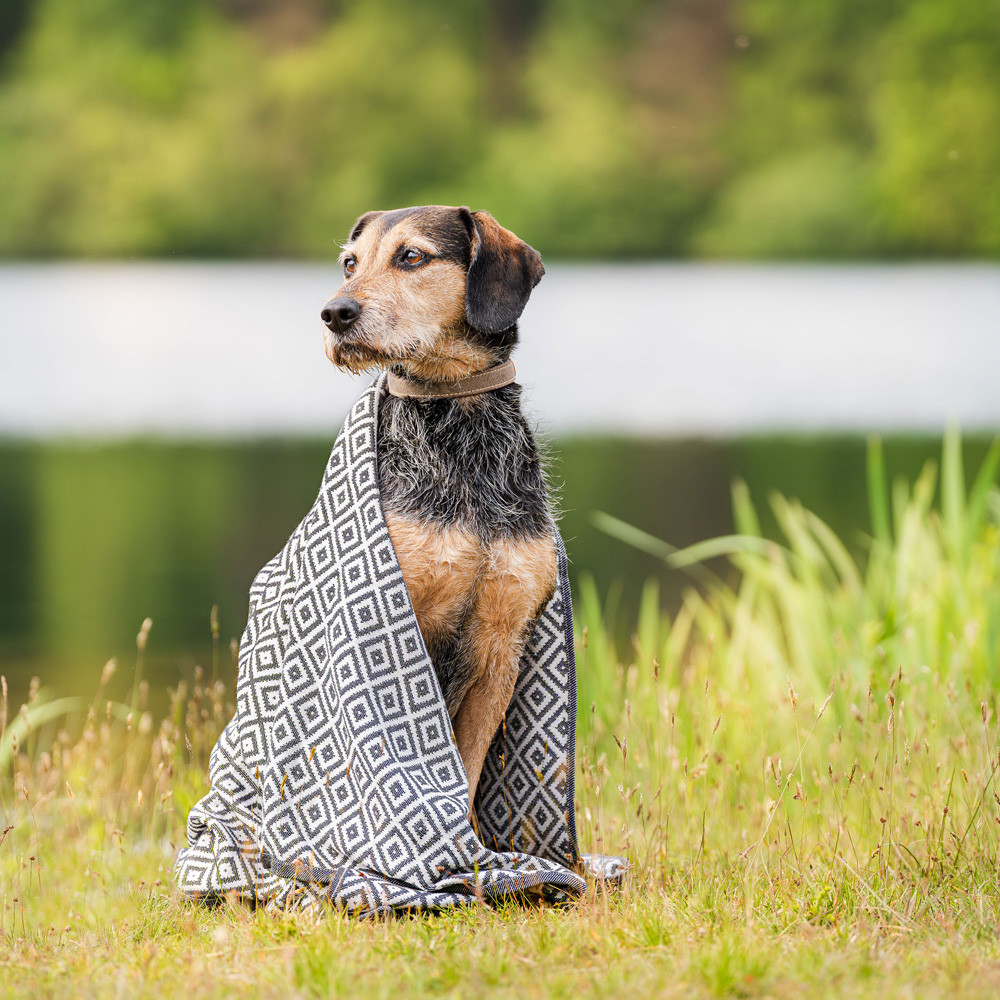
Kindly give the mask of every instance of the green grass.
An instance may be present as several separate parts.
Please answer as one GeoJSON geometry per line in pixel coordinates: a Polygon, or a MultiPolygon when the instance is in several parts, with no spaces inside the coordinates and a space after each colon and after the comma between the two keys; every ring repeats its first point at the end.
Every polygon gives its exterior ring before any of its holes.
{"type": "MultiPolygon", "coordinates": [[[[863,563],[812,513],[780,495],[769,500],[783,537],[764,539],[746,488],[734,486],[736,534],[680,551],[603,516],[602,527],[700,579],[676,615],[666,620],[652,583],[633,617],[634,639],[624,656],[612,640],[619,627],[585,579],[579,596],[579,826],[585,849],[629,854],[635,868],[630,884],[617,895],[596,892],[572,909],[486,908],[413,919],[357,921],[331,911],[318,916],[251,914],[231,905],[208,911],[178,898],[167,873],[188,809],[204,790],[208,751],[231,711],[230,690],[205,675],[173,695],[170,716],[157,723],[145,709],[141,682],[129,704],[107,703],[100,687],[91,704],[58,707],[36,688],[28,705],[0,723],[0,990],[11,996],[259,995],[264,996],[479,996],[994,997],[1000,990],[1000,894],[997,882],[1000,817],[997,675],[1000,670],[1000,498],[993,488],[1000,452],[995,446],[968,487],[955,433],[944,444],[940,481],[931,465],[915,483],[886,483],[877,441],[869,450],[871,521],[863,563]],[[703,568],[704,558],[726,554],[732,569],[720,577],[703,568]]],[[[137,676],[149,630],[143,627],[137,676]]]]}

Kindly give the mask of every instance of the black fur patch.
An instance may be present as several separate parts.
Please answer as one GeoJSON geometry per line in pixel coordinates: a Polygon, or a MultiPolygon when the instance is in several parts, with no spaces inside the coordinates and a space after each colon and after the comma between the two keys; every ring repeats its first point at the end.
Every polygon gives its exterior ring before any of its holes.
{"type": "Polygon", "coordinates": [[[468,271],[466,293],[466,318],[471,327],[502,346],[516,342],[516,324],[533,289],[545,274],[540,255],[536,251],[500,225],[487,213],[462,210],[464,220],[473,233],[474,247],[468,271]]]}
{"type": "Polygon", "coordinates": [[[383,234],[388,235],[394,227],[404,220],[412,217],[417,227],[436,247],[438,258],[456,263],[465,269],[469,267],[471,252],[471,237],[458,208],[426,206],[401,209],[384,213],[380,222],[383,234]]]}
{"type": "Polygon", "coordinates": [[[535,440],[520,409],[520,386],[514,384],[483,394],[473,406],[449,399],[403,399],[386,394],[379,404],[378,465],[380,489],[384,508],[408,517],[450,524],[460,523],[485,541],[500,537],[534,537],[547,532],[551,519],[542,467],[535,440]]]}
{"type": "Polygon", "coordinates": [[[405,208],[382,212],[380,222],[381,231],[383,234],[387,233],[396,225],[404,219],[421,211],[420,207],[405,208]]]}
{"type": "Polygon", "coordinates": [[[349,235],[348,242],[355,240],[367,226],[376,218],[386,213],[377,210],[366,213],[359,217],[349,235]]]}

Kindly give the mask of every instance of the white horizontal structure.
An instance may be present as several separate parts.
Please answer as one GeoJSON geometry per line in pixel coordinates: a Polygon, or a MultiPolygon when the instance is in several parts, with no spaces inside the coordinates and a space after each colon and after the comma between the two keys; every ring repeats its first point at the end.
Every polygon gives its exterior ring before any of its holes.
{"type": "MultiPolygon", "coordinates": [[[[550,264],[525,313],[515,360],[531,406],[546,431],[726,435],[768,430],[940,429],[950,419],[967,429],[1000,428],[1000,268],[986,265],[843,266],[654,264],[550,264]]],[[[335,265],[267,263],[0,264],[0,435],[185,436],[332,434],[367,381],[336,372],[323,356],[319,309],[340,282],[335,265]]]]}

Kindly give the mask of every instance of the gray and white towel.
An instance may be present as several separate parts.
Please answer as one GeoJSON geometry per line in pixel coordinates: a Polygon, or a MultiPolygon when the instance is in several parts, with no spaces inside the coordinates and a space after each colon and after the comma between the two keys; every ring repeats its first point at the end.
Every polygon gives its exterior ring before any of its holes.
{"type": "Polygon", "coordinates": [[[364,914],[397,909],[435,909],[481,900],[492,901],[533,889],[555,899],[581,894],[586,886],[582,869],[615,879],[625,867],[621,859],[579,856],[574,811],[576,685],[570,598],[564,551],[560,542],[560,585],[538,622],[525,649],[512,702],[489,750],[475,801],[480,837],[469,822],[467,778],[431,660],[425,648],[383,516],[376,469],[377,408],[385,383],[384,376],[358,399],[335,442],[317,500],[282,550],[259,572],[251,588],[248,622],[240,647],[236,712],[211,753],[211,789],[188,815],[188,847],[180,850],[173,873],[182,892],[201,899],[234,893],[249,904],[301,908],[327,901],[364,914]]]}

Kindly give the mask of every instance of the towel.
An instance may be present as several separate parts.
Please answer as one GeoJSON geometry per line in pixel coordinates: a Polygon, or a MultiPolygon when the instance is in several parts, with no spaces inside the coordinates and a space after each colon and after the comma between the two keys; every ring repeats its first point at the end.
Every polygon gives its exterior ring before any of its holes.
{"type": "Polygon", "coordinates": [[[432,662],[424,644],[381,509],[377,472],[377,408],[385,387],[384,375],[355,403],[334,445],[317,500],[281,550],[256,576],[250,592],[248,623],[240,645],[236,710],[210,756],[211,790],[189,812],[187,847],[180,850],[173,871],[181,891],[200,900],[232,894],[251,905],[297,910],[330,903],[360,914],[432,909],[534,894],[563,901],[585,892],[584,870],[614,880],[625,867],[621,859],[579,855],[574,810],[576,688],[571,606],[564,547],[559,540],[559,585],[526,643],[512,700],[489,750],[474,802],[479,835],[470,823],[467,778],[432,662]]]}

